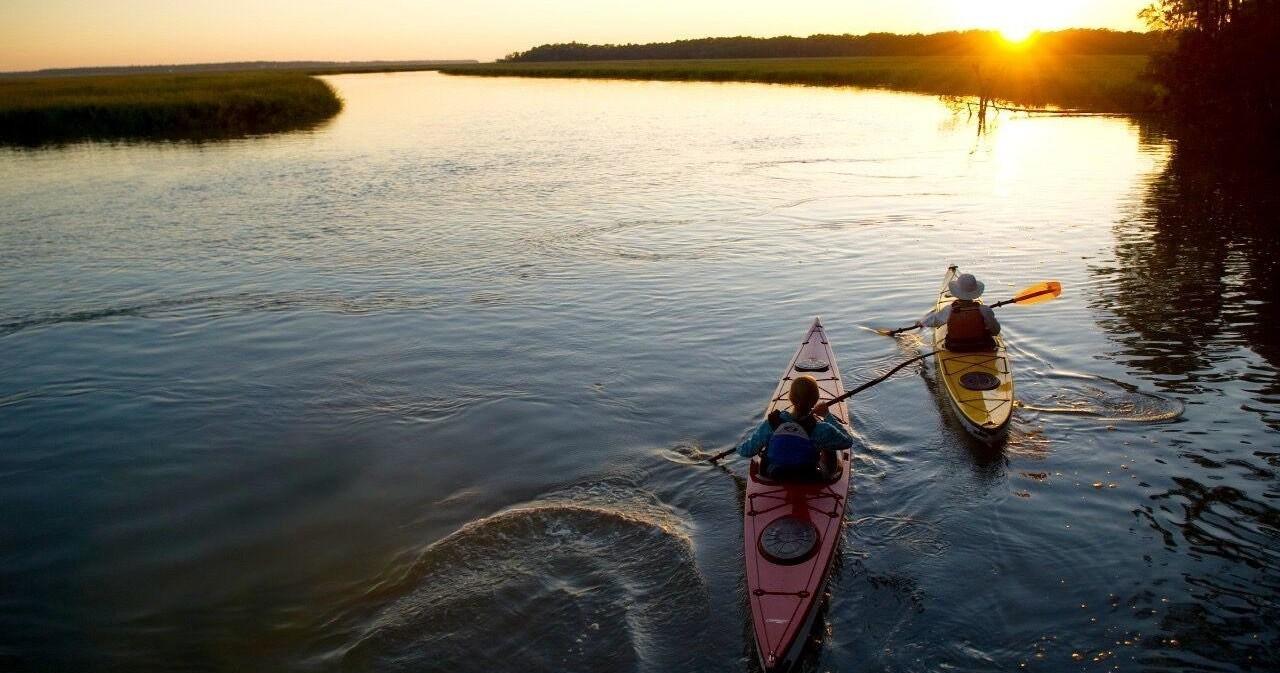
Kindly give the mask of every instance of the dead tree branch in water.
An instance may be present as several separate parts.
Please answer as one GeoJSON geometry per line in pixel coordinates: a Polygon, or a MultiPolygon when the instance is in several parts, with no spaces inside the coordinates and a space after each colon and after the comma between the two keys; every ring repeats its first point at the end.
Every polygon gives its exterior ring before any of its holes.
{"type": "Polygon", "coordinates": [[[1099,112],[1070,108],[1028,107],[1016,106],[1000,99],[987,97],[940,96],[944,103],[952,109],[968,108],[970,114],[976,113],[980,115],[986,112],[1010,112],[1052,116],[1114,116],[1119,113],[1105,112],[1099,112]]]}

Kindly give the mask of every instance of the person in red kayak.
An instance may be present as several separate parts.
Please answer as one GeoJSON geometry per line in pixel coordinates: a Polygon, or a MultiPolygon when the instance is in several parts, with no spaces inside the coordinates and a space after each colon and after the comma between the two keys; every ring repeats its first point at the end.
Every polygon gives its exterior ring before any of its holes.
{"type": "Polygon", "coordinates": [[[994,337],[1000,334],[1001,327],[991,308],[976,301],[984,292],[985,286],[972,275],[965,273],[958,276],[948,284],[948,289],[955,301],[926,315],[916,326],[934,328],[947,327],[945,346],[947,350],[960,352],[988,350],[995,348],[994,337]]]}
{"type": "Polygon", "coordinates": [[[791,411],[774,410],[768,417],[737,449],[737,454],[750,458],[766,448],[763,464],[765,475],[771,479],[786,480],[815,480],[827,475],[823,464],[835,465],[832,453],[852,447],[853,438],[838,418],[828,415],[828,404],[819,402],[820,392],[816,379],[809,376],[800,376],[792,381],[788,394],[792,407],[791,411]]]}

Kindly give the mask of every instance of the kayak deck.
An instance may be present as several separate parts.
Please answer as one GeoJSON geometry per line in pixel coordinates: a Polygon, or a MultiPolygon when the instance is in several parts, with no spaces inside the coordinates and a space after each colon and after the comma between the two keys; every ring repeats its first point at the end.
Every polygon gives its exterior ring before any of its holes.
{"type": "MultiPolygon", "coordinates": [[[[995,348],[990,350],[967,352],[956,352],[945,349],[947,330],[946,325],[933,329],[938,376],[944,388],[951,407],[968,433],[985,442],[993,442],[1005,435],[1011,418],[1014,390],[1013,379],[1004,341],[1001,336],[994,337],[995,348]]],[[[944,276],[941,290],[934,309],[941,309],[955,300],[948,288],[948,284],[959,275],[958,267],[950,266],[944,276]]]]}
{"type": "MultiPolygon", "coordinates": [[[[779,482],[762,476],[759,456],[751,461],[744,505],[744,538],[747,586],[758,653],[765,671],[784,671],[798,659],[814,622],[841,536],[850,474],[850,456],[847,450],[838,452],[834,477],[824,482],[779,482]],[[810,550],[785,559],[768,554],[766,544],[773,548],[810,550]]],[[[766,416],[775,409],[790,410],[788,395],[792,380],[801,375],[813,376],[821,387],[821,400],[830,400],[845,392],[836,361],[820,320],[816,318],[802,344],[789,364],[766,409],[766,416]]],[[[830,414],[848,424],[847,406],[842,402],[830,407],[830,414]]]]}

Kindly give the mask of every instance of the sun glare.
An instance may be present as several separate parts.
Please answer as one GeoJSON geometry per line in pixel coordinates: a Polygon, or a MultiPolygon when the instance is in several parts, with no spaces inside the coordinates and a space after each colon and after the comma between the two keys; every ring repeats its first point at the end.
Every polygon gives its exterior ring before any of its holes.
{"type": "Polygon", "coordinates": [[[1035,32],[1064,28],[1079,22],[1080,0],[1063,0],[1059,2],[1034,2],[1027,0],[988,0],[981,3],[965,3],[962,9],[958,9],[974,27],[995,30],[1012,45],[1019,45],[1027,41],[1035,32]]]}
{"type": "Polygon", "coordinates": [[[1024,23],[1011,23],[1008,25],[998,26],[997,29],[1003,39],[1012,44],[1016,45],[1027,41],[1037,29],[1024,23]]]}

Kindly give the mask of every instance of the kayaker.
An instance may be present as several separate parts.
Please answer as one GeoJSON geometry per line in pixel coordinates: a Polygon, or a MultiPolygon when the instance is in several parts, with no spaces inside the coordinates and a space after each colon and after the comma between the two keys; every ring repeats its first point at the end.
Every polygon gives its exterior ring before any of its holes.
{"type": "Polygon", "coordinates": [[[788,395],[793,411],[774,410],[768,417],[736,450],[742,457],[751,457],[767,446],[764,459],[765,473],[769,478],[783,480],[791,479],[810,480],[825,476],[824,463],[834,464],[830,454],[851,447],[853,443],[851,435],[837,418],[828,415],[828,404],[819,402],[820,391],[816,380],[810,376],[799,376],[792,381],[788,395]],[[822,460],[824,451],[828,453],[827,460],[822,460]]]}
{"type": "Polygon", "coordinates": [[[963,352],[970,351],[989,350],[995,347],[994,337],[1000,334],[1001,327],[991,308],[976,301],[984,292],[985,285],[971,274],[963,273],[948,283],[948,288],[955,301],[929,313],[915,326],[932,328],[947,327],[946,344],[947,350],[963,352]]]}

